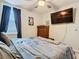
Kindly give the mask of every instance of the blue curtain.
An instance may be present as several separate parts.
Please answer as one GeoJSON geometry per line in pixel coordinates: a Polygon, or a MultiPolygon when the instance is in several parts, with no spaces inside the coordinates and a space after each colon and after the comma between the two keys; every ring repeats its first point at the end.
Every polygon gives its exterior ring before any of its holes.
{"type": "Polygon", "coordinates": [[[0,32],[7,32],[9,19],[10,13],[11,8],[5,5],[3,5],[3,8],[1,21],[0,28],[0,32]]]}
{"type": "Polygon", "coordinates": [[[7,32],[9,19],[10,13],[11,8],[5,5],[3,5],[3,9],[2,14],[0,27],[0,41],[4,42],[5,43],[6,43],[5,39],[2,37],[1,36],[1,32],[7,32]]]}
{"type": "Polygon", "coordinates": [[[21,27],[21,10],[16,8],[13,8],[15,20],[15,22],[17,30],[17,38],[22,38],[21,27]]]}

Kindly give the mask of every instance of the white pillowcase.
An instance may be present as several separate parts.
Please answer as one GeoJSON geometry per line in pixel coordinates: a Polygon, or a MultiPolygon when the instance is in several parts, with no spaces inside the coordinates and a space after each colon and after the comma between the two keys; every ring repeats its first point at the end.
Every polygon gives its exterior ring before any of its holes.
{"type": "Polygon", "coordinates": [[[62,44],[62,42],[49,39],[48,38],[38,37],[38,39],[46,41],[53,44],[59,45],[61,42],[62,44]]]}

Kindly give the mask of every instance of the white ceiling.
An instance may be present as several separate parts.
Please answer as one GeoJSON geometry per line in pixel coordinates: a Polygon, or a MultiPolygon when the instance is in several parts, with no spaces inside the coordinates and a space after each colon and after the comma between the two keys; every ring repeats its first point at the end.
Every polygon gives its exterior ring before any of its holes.
{"type": "MultiPolygon", "coordinates": [[[[36,4],[37,0],[3,0],[11,4],[17,5],[32,11],[37,11],[35,12],[43,13],[48,11],[51,10],[47,8],[47,6],[37,8],[33,8],[36,7],[34,5],[36,4]]],[[[49,1],[56,5],[58,8],[63,7],[63,6],[71,4],[76,2],[79,1],[79,0],[47,0],[45,1],[49,1]]],[[[53,9],[54,11],[54,8],[53,9]]]]}

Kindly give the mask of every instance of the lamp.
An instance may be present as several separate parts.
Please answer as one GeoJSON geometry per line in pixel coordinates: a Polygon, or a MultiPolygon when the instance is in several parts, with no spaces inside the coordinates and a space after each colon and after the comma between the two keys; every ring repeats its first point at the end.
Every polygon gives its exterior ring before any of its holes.
{"type": "Polygon", "coordinates": [[[39,6],[44,6],[45,4],[45,0],[39,0],[38,3],[39,6]]]}

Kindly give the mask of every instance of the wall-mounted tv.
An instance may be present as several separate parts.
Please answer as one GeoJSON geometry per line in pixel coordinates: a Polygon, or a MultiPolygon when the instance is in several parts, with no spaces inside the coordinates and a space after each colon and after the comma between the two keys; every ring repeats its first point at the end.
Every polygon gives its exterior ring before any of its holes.
{"type": "Polygon", "coordinates": [[[51,24],[55,24],[66,23],[73,23],[73,8],[68,8],[70,9],[67,9],[53,13],[51,13],[51,24]]]}

